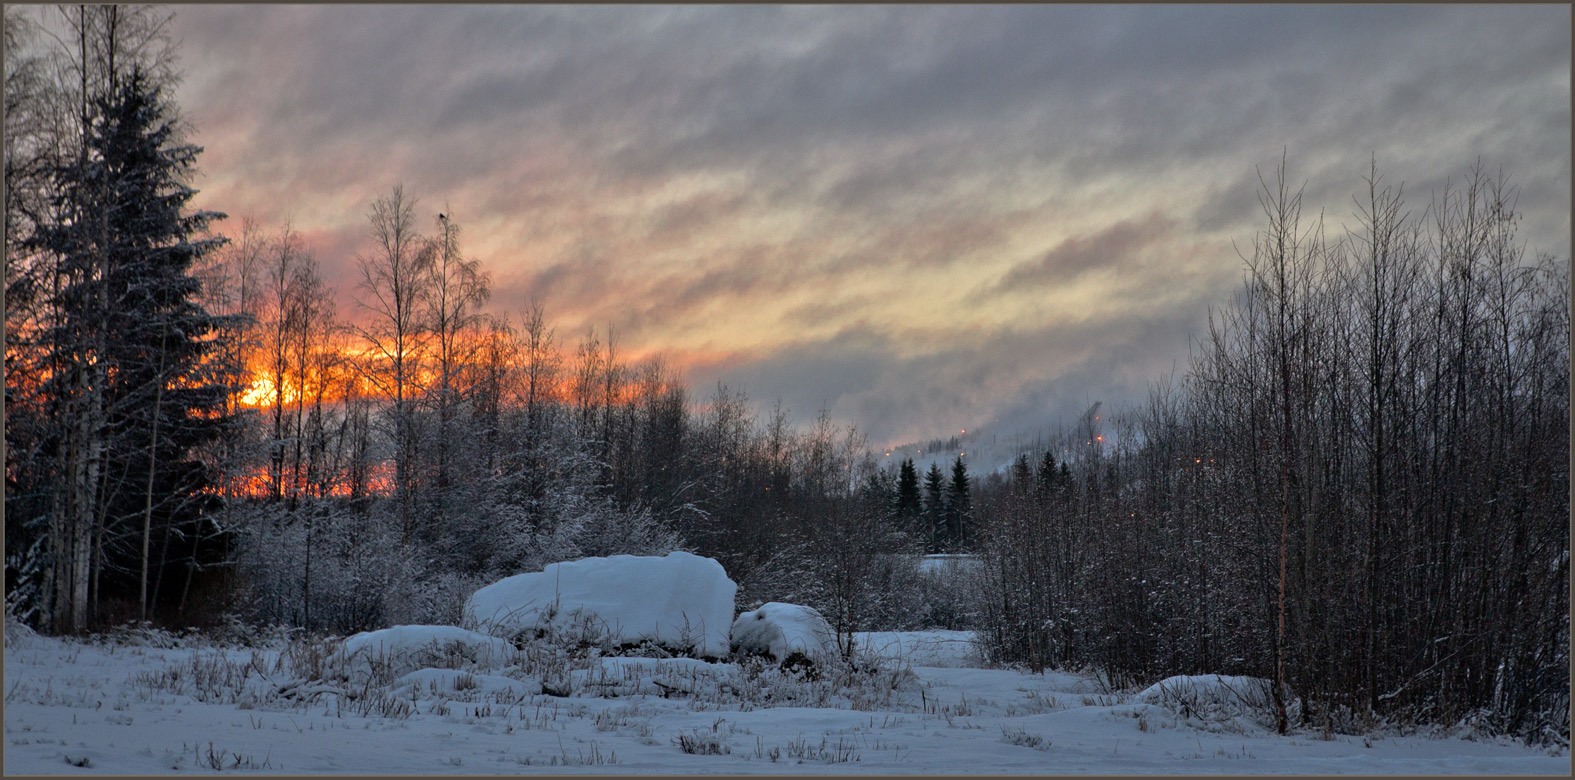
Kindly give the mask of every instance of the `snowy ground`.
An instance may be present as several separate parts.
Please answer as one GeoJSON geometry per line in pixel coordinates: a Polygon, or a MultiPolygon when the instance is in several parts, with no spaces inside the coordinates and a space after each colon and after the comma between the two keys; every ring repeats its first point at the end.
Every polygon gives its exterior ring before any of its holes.
{"type": "Polygon", "coordinates": [[[373,774],[655,773],[660,774],[1156,773],[1569,774],[1569,757],[1504,742],[1420,736],[1369,738],[1300,733],[1281,738],[1249,723],[1190,723],[1161,707],[1133,703],[1131,694],[1101,694],[1093,679],[1065,674],[1035,675],[977,668],[966,635],[957,631],[866,634],[864,644],[911,666],[918,679],[896,676],[900,690],[875,710],[762,706],[747,711],[716,696],[663,698],[652,679],[678,685],[685,674],[736,674],[734,665],[645,661],[610,662],[575,679],[585,687],[593,676],[623,679],[625,695],[553,697],[501,674],[421,671],[383,693],[368,690],[203,704],[214,690],[277,690],[277,650],[103,646],[12,635],[4,653],[5,774],[324,773],[373,774]],[[246,680],[225,679],[249,664],[246,680]]]}

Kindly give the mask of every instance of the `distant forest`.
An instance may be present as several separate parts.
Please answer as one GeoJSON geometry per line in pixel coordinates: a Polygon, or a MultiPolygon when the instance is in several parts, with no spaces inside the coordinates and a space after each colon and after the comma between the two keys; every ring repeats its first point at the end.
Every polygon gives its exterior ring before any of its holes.
{"type": "Polygon", "coordinates": [[[1242,253],[1245,284],[1211,314],[1183,373],[1155,378],[1147,403],[1084,419],[1001,474],[878,463],[862,434],[820,416],[798,425],[780,405],[762,417],[743,393],[721,386],[697,396],[659,359],[628,361],[612,329],[561,335],[540,305],[508,315],[488,312],[489,272],[465,251],[463,215],[441,214],[401,187],[370,195],[363,252],[349,261],[360,270],[352,311],[339,311],[313,251],[289,225],[264,225],[191,208],[198,157],[169,98],[175,72],[164,11],[140,6],[73,6],[61,15],[70,35],[50,37],[16,9],[5,10],[5,320],[6,618],[78,635],[141,619],[168,626],[285,625],[340,634],[396,624],[454,622],[468,593],[500,577],[583,556],[687,550],[718,559],[740,587],[740,608],[777,600],[818,607],[838,630],[973,628],[992,661],[1032,668],[1094,668],[1114,687],[1190,673],[1247,674],[1279,680],[1303,698],[1302,720],[1335,728],[1468,721],[1531,741],[1569,737],[1570,260],[1526,252],[1511,178],[1480,163],[1418,204],[1372,164],[1351,222],[1332,226],[1308,209],[1284,162],[1260,178],[1261,229],[1242,253]],[[921,554],[967,552],[976,564],[947,579],[920,571],[921,554]]]}

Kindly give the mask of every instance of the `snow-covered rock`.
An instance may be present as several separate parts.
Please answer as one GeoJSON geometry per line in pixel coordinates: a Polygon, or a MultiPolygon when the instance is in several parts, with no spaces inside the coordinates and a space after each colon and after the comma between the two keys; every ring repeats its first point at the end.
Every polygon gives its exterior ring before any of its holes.
{"type": "Polygon", "coordinates": [[[542,572],[518,574],[479,589],[465,604],[465,626],[512,637],[525,632],[587,629],[596,638],[627,645],[645,640],[677,652],[714,657],[726,654],[737,586],[717,561],[683,552],[674,552],[662,557],[619,555],[550,564],[542,572]]]}
{"type": "MultiPolygon", "coordinates": [[[[1166,678],[1133,696],[1132,703],[1163,707],[1183,717],[1209,723],[1223,723],[1246,717],[1262,726],[1272,725],[1275,718],[1271,681],[1257,677],[1214,675],[1183,675],[1166,678]]],[[[1299,716],[1300,702],[1286,690],[1287,714],[1293,719],[1299,716]]]]}
{"type": "Polygon", "coordinates": [[[374,672],[392,677],[398,677],[423,668],[440,666],[488,669],[507,664],[515,653],[513,645],[507,640],[452,626],[404,625],[354,635],[346,639],[338,652],[338,658],[347,672],[374,672]]]}
{"type": "Polygon", "coordinates": [[[770,656],[781,663],[796,654],[811,660],[838,652],[835,635],[828,623],[817,610],[806,606],[776,602],[763,604],[759,609],[741,614],[731,627],[731,649],[735,652],[770,656]]]}

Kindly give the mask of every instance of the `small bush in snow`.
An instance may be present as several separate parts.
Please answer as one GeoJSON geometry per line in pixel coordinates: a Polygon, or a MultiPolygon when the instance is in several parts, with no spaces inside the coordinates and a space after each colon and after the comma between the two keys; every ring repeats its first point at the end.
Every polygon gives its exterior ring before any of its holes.
{"type": "Polygon", "coordinates": [[[713,734],[704,734],[697,730],[688,734],[680,734],[672,741],[681,751],[687,754],[702,755],[719,755],[731,753],[730,747],[722,742],[720,736],[713,734]]]}
{"type": "Polygon", "coordinates": [[[918,680],[910,668],[887,666],[857,654],[849,661],[833,655],[813,670],[801,667],[781,666],[765,656],[746,657],[737,662],[738,682],[733,691],[736,701],[746,708],[797,707],[822,707],[868,711],[895,706],[896,699],[919,688],[918,680]]]}
{"type": "Polygon", "coordinates": [[[186,647],[203,644],[202,638],[192,631],[188,631],[185,635],[178,635],[164,628],[155,627],[149,622],[129,622],[109,629],[105,632],[92,634],[87,638],[90,643],[100,645],[111,645],[123,647],[149,647],[163,649],[186,647]]]}
{"type": "Polygon", "coordinates": [[[282,676],[303,680],[318,680],[323,678],[326,671],[332,668],[331,661],[342,645],[334,638],[316,637],[305,635],[298,635],[280,653],[271,674],[282,676]]]}
{"type": "MultiPolygon", "coordinates": [[[[1242,718],[1266,728],[1273,727],[1277,719],[1270,680],[1250,677],[1214,675],[1172,676],[1133,696],[1132,703],[1163,707],[1186,719],[1210,726],[1231,728],[1242,718]]],[[[1284,693],[1288,717],[1294,721],[1300,715],[1300,702],[1287,689],[1284,693]]]]}
{"type": "Polygon", "coordinates": [[[840,737],[835,744],[830,744],[824,736],[818,746],[809,744],[809,740],[801,736],[787,744],[787,756],[801,763],[807,760],[823,762],[829,764],[856,762],[861,759],[855,744],[845,741],[840,737]]]}
{"type": "Polygon", "coordinates": [[[444,668],[457,669],[472,668],[493,669],[511,662],[517,654],[512,644],[505,640],[451,626],[396,626],[391,628],[357,634],[345,640],[335,661],[344,672],[353,675],[369,675],[381,684],[421,668],[444,668]]]}
{"type": "Polygon", "coordinates": [[[132,685],[145,699],[157,693],[184,695],[205,703],[240,704],[254,704],[266,698],[270,686],[266,670],[268,666],[260,653],[254,651],[247,657],[232,656],[219,649],[207,651],[193,651],[180,663],[171,664],[162,670],[143,672],[132,678],[132,685]]]}
{"type": "Polygon", "coordinates": [[[1046,751],[1049,747],[1049,743],[1042,736],[1030,733],[1023,729],[1017,729],[1002,724],[1003,740],[1008,744],[1046,751]]]}

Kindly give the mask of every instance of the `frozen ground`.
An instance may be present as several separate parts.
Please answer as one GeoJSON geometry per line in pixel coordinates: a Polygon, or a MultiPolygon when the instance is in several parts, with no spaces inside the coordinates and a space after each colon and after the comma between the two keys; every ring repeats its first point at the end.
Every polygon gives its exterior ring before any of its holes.
{"type": "MultiPolygon", "coordinates": [[[[1570,758],[1501,741],[1419,736],[1370,738],[1299,733],[1280,738],[1246,722],[1190,723],[1160,706],[1133,703],[1131,694],[1102,694],[1090,678],[1064,674],[1035,675],[977,668],[964,633],[914,632],[861,636],[864,645],[910,663],[917,678],[892,674],[897,690],[872,710],[755,706],[761,698],[718,694],[743,678],[736,665],[681,661],[593,661],[593,669],[574,672],[580,690],[566,699],[539,693],[540,685],[504,668],[488,672],[420,671],[380,689],[345,690],[297,681],[290,696],[256,694],[280,689],[279,650],[87,645],[23,635],[8,640],[4,656],[5,774],[324,773],[377,774],[655,773],[659,774],[1162,773],[1569,774],[1570,758]],[[707,694],[662,696],[674,688],[701,688],[715,682],[707,694]]],[[[870,701],[832,697],[837,706],[870,701]]]]}

